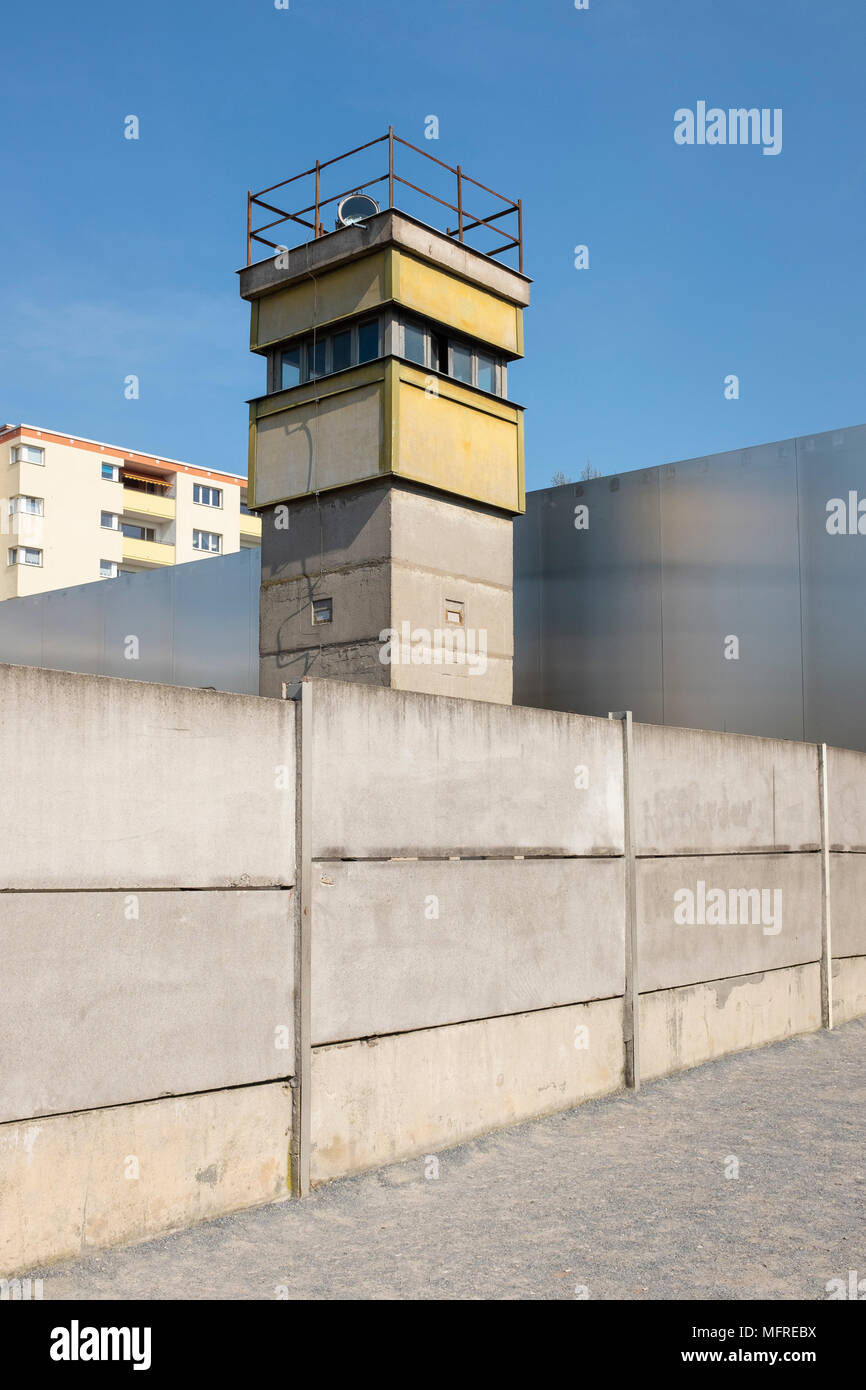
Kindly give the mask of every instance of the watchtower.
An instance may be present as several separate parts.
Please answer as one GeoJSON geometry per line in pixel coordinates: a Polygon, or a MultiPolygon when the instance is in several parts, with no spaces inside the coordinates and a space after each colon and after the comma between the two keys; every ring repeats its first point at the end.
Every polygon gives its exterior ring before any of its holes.
{"type": "Polygon", "coordinates": [[[250,402],[249,504],[262,515],[260,691],[271,696],[308,674],[363,680],[399,688],[510,703],[512,690],[513,604],[512,521],[524,508],[523,409],[507,398],[508,366],[523,355],[523,310],[529,301],[529,282],[522,272],[522,208],[434,158],[438,176],[454,178],[451,201],[426,192],[397,172],[397,150],[433,157],[390,133],[248,198],[248,265],[240,273],[240,295],[251,304],[251,350],[267,359],[266,392],[250,402]],[[384,147],[388,172],[325,198],[322,176],[333,178],[343,160],[384,147]],[[455,225],[439,231],[394,203],[398,185],[408,201],[431,197],[455,225]],[[312,181],[310,205],[293,213],[278,205],[289,202],[302,180],[312,181]],[[300,224],[308,239],[291,249],[277,238],[300,224]],[[497,200],[484,218],[465,206],[468,190],[473,209],[481,198],[497,200]],[[491,233],[502,244],[486,252],[469,243],[491,233]],[[388,205],[381,209],[369,190],[387,181],[388,205]],[[258,246],[271,248],[266,259],[250,263],[258,246]],[[325,227],[326,208],[336,213],[333,230],[325,227]],[[498,259],[508,253],[519,262],[516,269],[498,259]],[[263,212],[273,219],[253,227],[263,212]]]}

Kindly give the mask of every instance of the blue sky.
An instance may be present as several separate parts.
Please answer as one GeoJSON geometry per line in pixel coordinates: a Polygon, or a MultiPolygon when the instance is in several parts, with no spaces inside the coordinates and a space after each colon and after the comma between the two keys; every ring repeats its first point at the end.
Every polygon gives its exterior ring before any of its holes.
{"type": "Polygon", "coordinates": [[[7,10],[3,21],[2,156],[4,197],[0,420],[22,420],[238,473],[246,471],[246,398],[263,390],[263,364],[247,352],[247,317],[234,274],[244,258],[245,195],[386,131],[387,127],[525,204],[526,272],[535,281],[526,323],[527,360],[511,370],[510,395],[527,406],[527,486],[546,487],[557,468],[574,477],[588,460],[604,474],[866,421],[865,198],[866,185],[866,5],[846,0],[594,0],[580,12],[571,0],[441,0],[433,6],[378,0],[294,0],[282,11],[269,0],[74,5],[52,1],[7,10]],[[775,158],[752,146],[677,146],[673,112],[703,100],[710,106],[783,109],[783,149],[775,158]],[[140,140],[123,139],[124,117],[139,116],[140,140]],[[140,399],[124,399],[124,377],[140,377],[140,399]],[[439,142],[424,140],[425,116],[439,118],[439,142]],[[575,245],[589,246],[589,270],[574,269],[575,245]],[[739,376],[740,399],[725,400],[724,378],[739,376]]]}

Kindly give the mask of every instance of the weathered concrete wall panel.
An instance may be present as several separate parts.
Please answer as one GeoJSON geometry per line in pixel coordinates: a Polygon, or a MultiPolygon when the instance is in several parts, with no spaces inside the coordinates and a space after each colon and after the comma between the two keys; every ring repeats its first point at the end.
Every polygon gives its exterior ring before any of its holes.
{"type": "Polygon", "coordinates": [[[433,496],[410,488],[396,486],[389,492],[392,518],[390,555],[394,564],[434,571],[451,576],[479,580],[511,590],[513,581],[513,563],[512,520],[499,514],[481,511],[475,505],[445,494],[433,496]]]}
{"type": "Polygon", "coordinates": [[[829,748],[827,761],[829,830],[831,849],[838,850],[866,851],[866,753],[852,751],[848,749],[829,748]]]}
{"type": "Polygon", "coordinates": [[[831,853],[830,858],[831,943],[833,957],[866,956],[866,855],[857,853],[831,853]]]}
{"type": "Polygon", "coordinates": [[[608,860],[316,863],[313,875],[312,1010],[314,1044],[319,1044],[404,1031],[621,995],[624,987],[624,861],[608,860]]]}
{"type": "Polygon", "coordinates": [[[513,682],[512,657],[498,657],[488,653],[479,674],[473,674],[468,663],[416,664],[405,663],[390,666],[391,689],[417,692],[507,705],[511,705],[513,682]]]}
{"type": "Polygon", "coordinates": [[[329,647],[368,642],[389,628],[391,619],[391,574],[389,565],[372,563],[349,570],[333,572],[312,577],[301,576],[263,586],[260,601],[260,652],[262,656],[281,654],[289,658],[306,647],[313,657],[325,643],[329,647]],[[315,624],[313,620],[313,601],[331,598],[333,618],[328,624],[315,624]]]}
{"type": "Polygon", "coordinates": [[[866,1014],[866,955],[833,960],[832,975],[834,1021],[838,1025],[866,1014]]]}
{"type": "Polygon", "coordinates": [[[0,895],[0,954],[4,987],[0,993],[0,1055],[3,1059],[0,1122],[277,1079],[293,1072],[293,928],[291,891],[252,891],[105,893],[16,893],[0,895]],[[288,1050],[277,1048],[279,1027],[287,1029],[288,1050]]]}
{"type": "Polygon", "coordinates": [[[0,1276],[25,1273],[43,1263],[76,1258],[90,1249],[145,1239],[232,1211],[287,1198],[291,1111],[290,1087],[277,1083],[57,1116],[26,1123],[0,1125],[0,1276]]]}
{"type": "Polygon", "coordinates": [[[727,855],[639,860],[636,867],[637,885],[639,989],[649,991],[777,969],[821,959],[821,888],[819,855],[727,855]]]}
{"type": "Polygon", "coordinates": [[[652,725],[634,724],[635,759],[633,825],[636,853],[646,855],[816,849],[820,842],[818,799],[817,750],[814,745],[652,725]]]}
{"type": "Polygon", "coordinates": [[[261,656],[259,670],[259,692],[261,696],[280,700],[284,685],[294,685],[306,677],[335,679],[350,678],[357,683],[364,679],[383,688],[388,680],[388,668],[379,661],[381,646],[378,642],[356,642],[343,645],[316,647],[261,656]]]}
{"type": "Polygon", "coordinates": [[[493,1129],[572,1107],[582,1101],[617,1089],[622,1083],[622,1000],[607,1001],[548,1010],[314,1049],[312,1063],[312,1174],[314,1183],[456,1145],[493,1129]]]}
{"type": "Polygon", "coordinates": [[[538,855],[621,854],[623,846],[621,726],[607,720],[385,690],[359,684],[320,682],[313,688],[313,856],[319,858],[517,854],[538,855]]]}
{"type": "Polygon", "coordinates": [[[250,697],[30,668],[0,666],[0,760],[9,784],[7,798],[15,813],[6,817],[0,844],[0,889],[238,887],[291,884],[294,874],[294,706],[250,697]]]}
{"type": "Polygon", "coordinates": [[[749,1049],[821,1027],[820,988],[820,966],[812,964],[644,995],[640,996],[641,1070],[645,1080],[682,1070],[731,1052],[749,1049]]]}

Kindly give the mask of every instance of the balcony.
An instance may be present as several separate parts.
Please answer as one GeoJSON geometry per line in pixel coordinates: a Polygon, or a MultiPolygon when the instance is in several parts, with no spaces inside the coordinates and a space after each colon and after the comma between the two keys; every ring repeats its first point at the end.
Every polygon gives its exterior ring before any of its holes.
{"type": "Polygon", "coordinates": [[[122,493],[124,513],[141,517],[162,520],[174,520],[176,513],[176,503],[174,498],[124,486],[122,493]]]}
{"type": "Polygon", "coordinates": [[[124,536],[122,543],[122,560],[152,567],[171,565],[175,564],[175,545],[154,541],[142,540],[124,536]]]}
{"type": "Polygon", "coordinates": [[[258,516],[241,512],[239,519],[239,526],[240,536],[243,538],[255,539],[261,542],[261,518],[258,516]]]}

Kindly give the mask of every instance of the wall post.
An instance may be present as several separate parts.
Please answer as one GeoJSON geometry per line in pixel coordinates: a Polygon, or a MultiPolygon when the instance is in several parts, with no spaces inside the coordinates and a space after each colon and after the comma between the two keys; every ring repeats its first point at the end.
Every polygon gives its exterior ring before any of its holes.
{"type": "Polygon", "coordinates": [[[631,818],[632,789],[631,784],[634,765],[633,750],[633,724],[631,711],[610,712],[607,718],[619,720],[622,726],[624,831],[625,905],[625,977],[623,1007],[623,1035],[625,1062],[624,1070],[626,1087],[636,1090],[640,1088],[639,999],[636,894],[636,869],[631,818]]]}
{"type": "Polygon", "coordinates": [[[311,778],[312,748],[312,685],[306,678],[299,683],[283,684],[283,697],[295,700],[297,707],[295,732],[296,770],[296,851],[294,931],[295,1000],[294,1058],[291,1158],[291,1190],[295,1198],[307,1197],[310,1189],[311,1109],[311,910],[312,782],[311,778]]]}
{"type": "Polygon", "coordinates": [[[821,742],[818,746],[818,769],[821,847],[821,898],[822,906],[821,929],[821,969],[820,973],[822,1026],[826,1029],[833,1029],[832,970],[831,899],[830,890],[830,854],[827,745],[821,742]]]}

